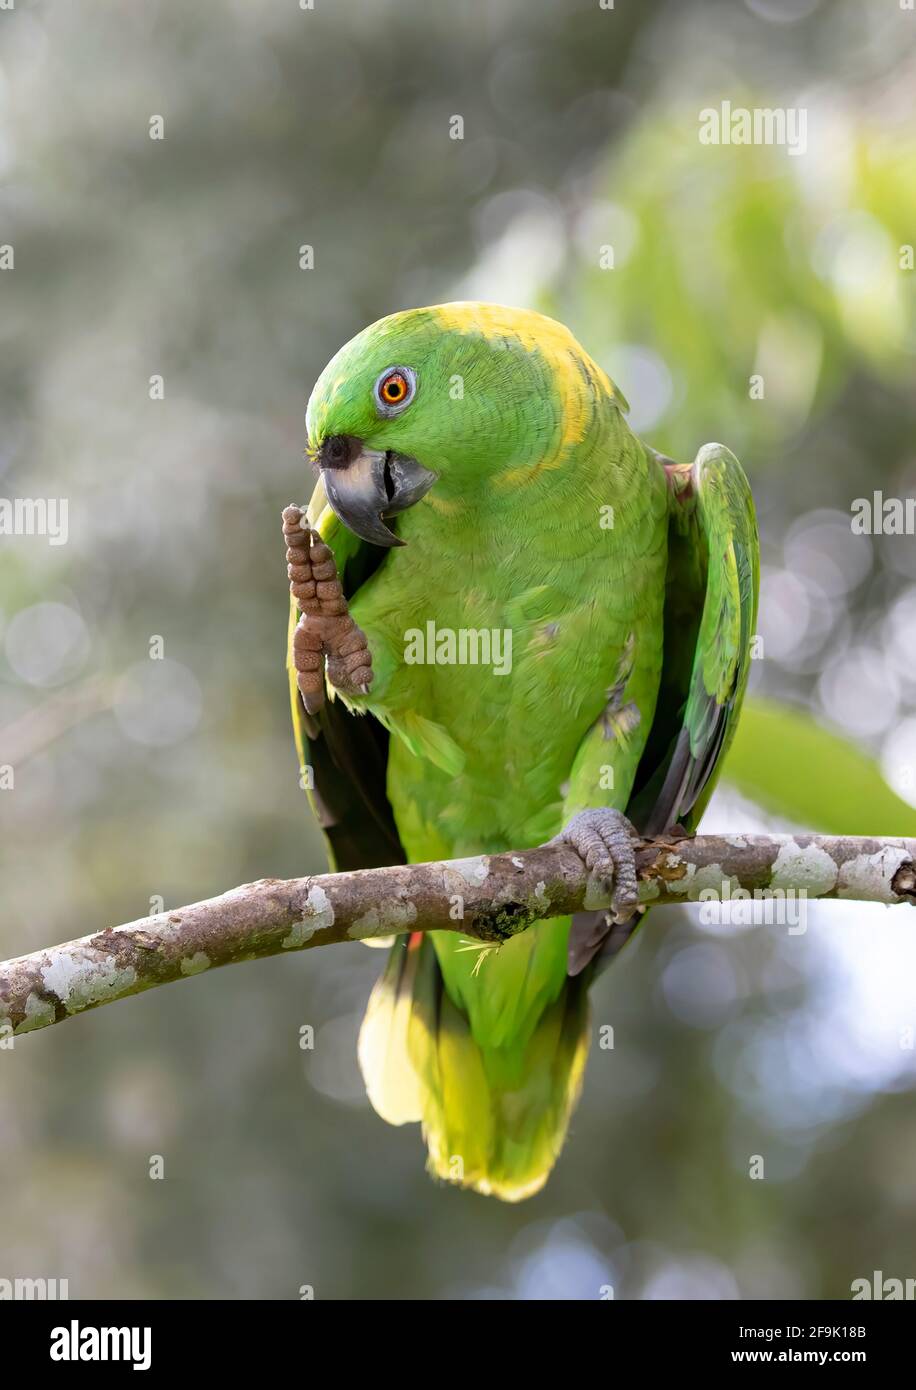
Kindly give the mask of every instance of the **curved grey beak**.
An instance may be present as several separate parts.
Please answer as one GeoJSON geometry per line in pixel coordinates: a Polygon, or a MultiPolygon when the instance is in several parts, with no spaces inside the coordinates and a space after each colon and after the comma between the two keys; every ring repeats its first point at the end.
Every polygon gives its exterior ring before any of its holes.
{"type": "Polygon", "coordinates": [[[318,459],[328,501],[334,512],[348,529],[361,538],[379,546],[391,547],[405,544],[384,523],[382,518],[404,511],[420,499],[434,484],[438,476],[408,456],[365,448],[361,440],[348,436],[333,436],[324,441],[318,459]]]}

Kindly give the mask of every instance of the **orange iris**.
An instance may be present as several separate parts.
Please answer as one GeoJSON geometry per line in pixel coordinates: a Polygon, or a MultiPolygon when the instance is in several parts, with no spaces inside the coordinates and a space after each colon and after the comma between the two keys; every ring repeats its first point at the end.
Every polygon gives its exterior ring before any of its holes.
{"type": "Polygon", "coordinates": [[[385,379],[382,384],[380,393],[383,400],[389,404],[398,404],[404,400],[408,392],[408,383],[400,373],[394,373],[385,379]]]}

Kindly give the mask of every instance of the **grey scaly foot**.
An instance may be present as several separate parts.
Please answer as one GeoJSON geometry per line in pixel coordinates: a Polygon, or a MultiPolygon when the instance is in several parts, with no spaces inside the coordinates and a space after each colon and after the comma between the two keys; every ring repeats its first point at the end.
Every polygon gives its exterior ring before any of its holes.
{"type": "Polygon", "coordinates": [[[548,843],[555,845],[568,845],[577,852],[588,870],[611,897],[610,914],[615,923],[627,922],[638,905],[638,896],[635,842],[639,834],[624,814],[616,809],[600,808],[582,811],[573,816],[563,830],[548,843]]]}

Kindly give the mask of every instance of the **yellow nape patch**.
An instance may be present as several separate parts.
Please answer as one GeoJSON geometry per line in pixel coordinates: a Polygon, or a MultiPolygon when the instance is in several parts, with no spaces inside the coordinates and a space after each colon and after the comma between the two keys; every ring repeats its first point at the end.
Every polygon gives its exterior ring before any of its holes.
{"type": "Polygon", "coordinates": [[[544,459],[540,467],[549,468],[559,467],[570,450],[584,438],[592,417],[593,399],[584,382],[583,369],[597,391],[604,391],[621,411],[629,409],[626,400],[604,371],[581,346],[567,327],[559,322],[535,311],[473,301],[466,301],[434,306],[434,310],[443,329],[465,333],[478,333],[488,338],[513,336],[526,350],[539,353],[547,363],[556,380],[562,415],[560,440],[556,455],[544,459]]]}

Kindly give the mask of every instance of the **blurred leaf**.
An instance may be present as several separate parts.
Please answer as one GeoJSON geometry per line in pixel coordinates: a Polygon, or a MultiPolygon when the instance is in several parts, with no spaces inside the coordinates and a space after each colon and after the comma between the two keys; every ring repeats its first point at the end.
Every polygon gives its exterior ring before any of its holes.
{"type": "Polygon", "coordinates": [[[771,812],[789,817],[797,825],[809,826],[826,833],[872,835],[913,835],[916,812],[887,786],[875,761],[853,743],[823,727],[804,711],[753,698],[745,704],[732,749],[727,758],[724,775],[738,790],[771,812]]]}
{"type": "MultiPolygon", "coordinates": [[[[916,207],[916,143],[907,132],[890,132],[857,112],[832,138],[831,160],[794,159],[776,145],[706,147],[697,140],[697,106],[681,101],[650,110],[624,141],[613,145],[574,227],[572,253],[544,286],[541,302],[549,312],[571,324],[632,402],[634,429],[675,457],[691,458],[701,440],[721,439],[745,458],[778,457],[785,442],[839,404],[853,382],[879,381],[888,393],[905,397],[910,391],[916,322],[911,273],[902,268],[901,255],[911,243],[916,207]],[[752,374],[760,378],[753,394],[749,388],[752,374]]],[[[748,106],[768,104],[745,93],[748,106]]]]}

